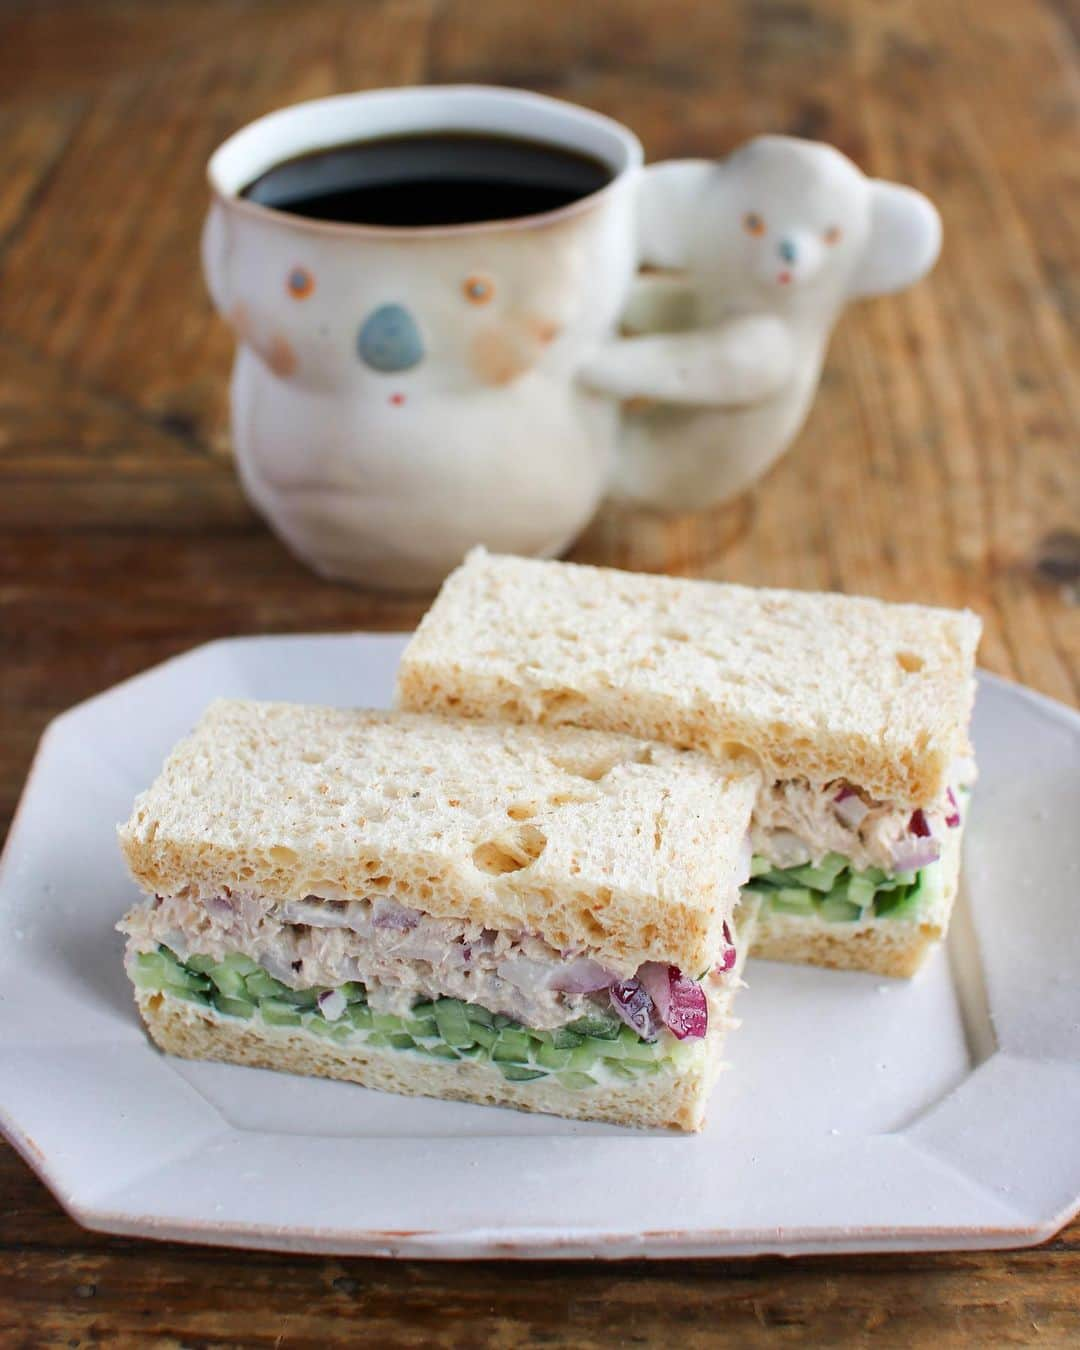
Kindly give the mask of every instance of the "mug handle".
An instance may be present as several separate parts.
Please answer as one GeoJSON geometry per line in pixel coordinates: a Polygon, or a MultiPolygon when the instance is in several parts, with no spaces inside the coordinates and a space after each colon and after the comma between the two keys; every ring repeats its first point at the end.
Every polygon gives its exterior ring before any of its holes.
{"type": "Polygon", "coordinates": [[[217,312],[227,320],[230,316],[229,286],[227,281],[231,239],[228,213],[218,200],[213,200],[205,220],[201,240],[201,256],[204,276],[211,299],[217,312]]]}
{"type": "Polygon", "coordinates": [[[624,329],[643,331],[643,335],[615,338],[592,353],[579,374],[588,387],[624,402],[655,401],[701,407],[751,403],[771,396],[789,380],[793,356],[788,329],[772,316],[749,316],[726,322],[721,331],[691,330],[695,299],[691,283],[677,274],[688,264],[690,245],[699,220],[699,202],[718,166],[709,160],[675,160],[647,166],[640,172],[635,203],[638,264],[664,269],[666,274],[638,274],[620,320],[624,329]]]}

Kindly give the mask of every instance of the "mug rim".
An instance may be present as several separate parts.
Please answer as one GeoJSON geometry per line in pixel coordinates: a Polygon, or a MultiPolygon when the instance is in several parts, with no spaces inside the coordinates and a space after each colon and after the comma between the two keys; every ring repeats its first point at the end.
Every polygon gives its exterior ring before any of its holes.
{"type": "MultiPolygon", "coordinates": [[[[303,232],[404,241],[548,227],[590,210],[645,161],[643,148],[636,134],[619,121],[567,100],[508,86],[476,84],[392,86],[335,95],[293,103],[252,120],[226,138],[212,153],[205,169],[212,198],[227,208],[276,225],[303,232]],[[456,104],[488,100],[493,104],[537,111],[568,120],[608,139],[621,155],[621,164],[614,155],[599,154],[613,174],[610,180],[601,187],[561,207],[529,215],[473,222],[419,226],[380,225],[319,220],[301,216],[242,197],[241,191],[275,164],[314,150],[348,142],[332,140],[272,158],[269,164],[230,186],[225,179],[229,160],[240,154],[247,143],[297,120],[347,105],[358,108],[397,101],[434,104],[443,97],[456,104]]],[[[449,122],[437,129],[471,131],[491,128],[449,122]]],[[[583,138],[548,141],[581,151],[583,138]]]]}

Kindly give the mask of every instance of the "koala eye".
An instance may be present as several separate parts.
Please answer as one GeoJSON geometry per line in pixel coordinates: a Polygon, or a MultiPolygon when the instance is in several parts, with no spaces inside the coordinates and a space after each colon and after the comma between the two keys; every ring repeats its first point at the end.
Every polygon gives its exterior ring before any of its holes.
{"type": "Polygon", "coordinates": [[[463,282],[463,294],[468,302],[475,305],[485,305],[493,298],[495,288],[493,282],[488,278],[481,275],[471,275],[463,282]]]}
{"type": "Polygon", "coordinates": [[[829,226],[824,232],[823,237],[825,243],[830,246],[837,244],[842,237],[842,230],[838,225],[829,226]]]}
{"type": "Polygon", "coordinates": [[[763,217],[755,212],[748,212],[743,218],[743,225],[745,230],[752,236],[759,237],[764,234],[766,226],[763,217]]]}
{"type": "Polygon", "coordinates": [[[287,289],[294,298],[301,299],[305,298],[313,292],[315,284],[314,278],[309,270],[301,266],[291,268],[287,278],[287,289]]]}

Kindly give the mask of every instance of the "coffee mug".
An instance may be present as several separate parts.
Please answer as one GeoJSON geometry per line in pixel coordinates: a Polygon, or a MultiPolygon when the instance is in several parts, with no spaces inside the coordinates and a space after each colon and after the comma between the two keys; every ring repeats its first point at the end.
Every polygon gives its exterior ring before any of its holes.
{"type": "Polygon", "coordinates": [[[721,163],[689,161],[642,167],[642,147],[631,131],[604,115],[519,90],[467,86],[383,90],[316,100],[264,116],[226,140],[209,161],[212,201],[203,236],[203,264],[214,303],[239,337],[232,384],[232,434],[239,475],[248,497],[299,557],[326,576],[393,590],[432,588],[478,542],[493,550],[548,557],[565,549],[590,519],[606,490],[668,511],[700,508],[742,491],[788,447],[809,410],[833,324],[848,299],[898,289],[922,277],[937,257],[941,225],[931,202],[912,189],[870,179],[832,147],[785,137],[759,137],[721,163]],[[273,208],[243,194],[268,171],[330,147],[426,134],[470,133],[562,147],[602,166],[602,185],[556,208],[514,218],[421,226],[340,223],[273,208]],[[673,271],[634,278],[641,262],[673,271]]]}
{"type": "Polygon", "coordinates": [[[232,435],[240,479],[249,498],[296,554],[323,575],[383,588],[418,589],[435,585],[476,542],[500,551],[552,556],[565,548],[593,514],[611,475],[618,404],[574,378],[586,354],[613,332],[636,270],[632,186],[643,158],[635,135],[606,117],[544,96],[498,88],[433,87],[370,92],[322,99],[264,116],[226,141],[209,162],[212,202],[203,237],[204,268],[214,303],[240,339],[232,381],[232,435]],[[607,185],[559,209],[506,221],[418,228],[341,224],[294,215],[244,199],[242,190],[274,165],[319,148],[365,139],[446,129],[494,133],[568,147],[603,162],[607,185]]]}

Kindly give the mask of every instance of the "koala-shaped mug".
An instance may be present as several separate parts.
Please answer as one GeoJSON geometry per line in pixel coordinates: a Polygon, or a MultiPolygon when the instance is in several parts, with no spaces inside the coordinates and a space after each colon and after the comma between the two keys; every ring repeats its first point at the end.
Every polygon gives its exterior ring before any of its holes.
{"type": "Polygon", "coordinates": [[[898,288],[929,270],[941,237],[934,208],[915,191],[869,181],[835,149],[781,137],[761,137],[721,165],[692,162],[643,167],[641,143],[620,123],[573,105],[523,91],[477,87],[430,87],[345,95],[302,104],[263,117],[226,140],[209,162],[212,202],[203,234],[203,262],[211,297],[239,339],[231,390],[233,446],[244,492],[294,552],[323,575],[377,587],[414,590],[432,587],[478,542],[495,551],[545,556],[567,548],[609,490],[666,509],[697,508],[741,490],[787,447],[809,408],[832,324],[847,297],[898,288]],[[378,226],[314,219],[247,200],[243,190],[272,167],[309,152],[355,141],[437,131],[482,132],[568,147],[603,163],[611,176],[600,189],[544,214],[462,225],[378,226]],[[634,280],[642,262],[679,271],[634,280]],[[636,336],[618,337],[620,319],[636,336]]]}

